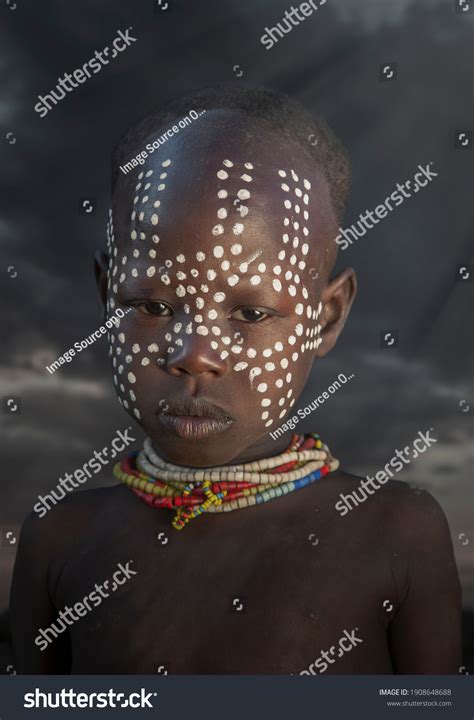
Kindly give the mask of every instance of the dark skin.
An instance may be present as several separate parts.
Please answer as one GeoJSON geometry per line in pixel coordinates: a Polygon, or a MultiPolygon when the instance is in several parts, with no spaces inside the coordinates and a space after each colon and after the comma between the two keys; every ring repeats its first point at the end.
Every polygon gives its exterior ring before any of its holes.
{"type": "MultiPolygon", "coordinates": [[[[298,674],[326,652],[326,674],[455,674],[461,664],[459,628],[460,592],[448,527],[440,507],[426,492],[414,492],[403,482],[391,481],[344,518],[334,509],[340,493],[350,493],[360,480],[339,470],[311,486],[266,504],[224,514],[206,514],[178,533],[170,527],[171,511],[149,508],[122,485],[70,495],[42,519],[31,515],[24,524],[14,575],[11,609],[14,645],[19,673],[135,674],[156,672],[161,665],[172,674],[298,674]],[[40,628],[46,628],[66,605],[72,607],[128,560],[136,574],[41,652],[34,642],[40,628]],[[354,629],[358,644],[338,658],[338,640],[354,629]]],[[[262,352],[293,332],[298,321],[312,328],[312,320],[296,313],[297,296],[274,290],[269,279],[280,249],[283,217],[280,181],[272,182],[276,139],[230,113],[207,113],[204,123],[181,135],[145,166],[159,172],[163,159],[173,158],[165,207],[160,212],[155,274],[150,279],[142,252],[115,293],[107,283],[108,258],[100,253],[97,258],[97,280],[104,303],[131,309],[117,331],[111,354],[122,342],[121,358],[131,353],[134,377],[133,390],[141,424],[161,456],[172,463],[197,467],[241,463],[281,453],[288,446],[291,432],[274,441],[268,434],[285,420],[279,417],[281,388],[270,386],[264,394],[271,402],[262,421],[261,395],[250,382],[248,373],[234,371],[235,358],[211,347],[209,337],[196,332],[176,334],[183,342],[165,340],[172,326],[189,320],[176,293],[177,277],[163,284],[158,268],[181,252],[187,257],[180,270],[190,276],[196,252],[206,253],[206,269],[217,266],[212,249],[224,240],[209,233],[216,222],[216,170],[227,157],[251,160],[255,171],[241,251],[262,250],[255,264],[265,263],[264,281],[255,286],[242,276],[232,288],[218,275],[226,294],[213,322],[231,337],[238,331],[245,347],[256,349],[255,366],[262,352]],[[184,440],[163,429],[159,419],[159,400],[185,396],[203,397],[225,409],[235,421],[227,431],[201,441],[184,440]],[[164,364],[141,364],[145,349],[155,342],[161,350],[175,343],[164,364]]],[[[336,222],[325,177],[300,147],[290,144],[280,149],[277,167],[289,167],[311,182],[310,252],[297,289],[307,287],[307,305],[323,307],[319,318],[321,343],[299,353],[294,361],[289,341],[278,358],[288,356],[291,378],[284,387],[299,398],[314,361],[331,351],[343,327],[355,293],[355,273],[349,269],[331,280],[336,222]]],[[[138,246],[129,233],[143,231],[147,243],[153,230],[149,213],[134,225],[129,221],[136,177],[121,179],[114,198],[114,221],[118,263],[138,246]]],[[[126,381],[118,392],[134,414],[126,381]]],[[[288,255],[279,261],[283,275],[291,266],[288,255]]],[[[239,189],[228,182],[230,203],[239,189]]]]}

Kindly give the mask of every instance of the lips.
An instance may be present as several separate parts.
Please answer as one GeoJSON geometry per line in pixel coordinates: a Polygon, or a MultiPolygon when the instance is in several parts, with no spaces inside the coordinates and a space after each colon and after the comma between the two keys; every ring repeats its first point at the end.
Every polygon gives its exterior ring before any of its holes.
{"type": "Polygon", "coordinates": [[[198,440],[214,434],[222,432],[229,428],[233,421],[230,420],[222,421],[210,418],[191,416],[175,416],[162,413],[159,418],[162,424],[179,436],[184,439],[193,440],[198,440]]]}
{"type": "Polygon", "coordinates": [[[161,423],[175,434],[184,439],[197,440],[226,431],[233,424],[234,420],[225,410],[201,398],[191,398],[186,400],[165,401],[164,407],[158,416],[161,423]]]}

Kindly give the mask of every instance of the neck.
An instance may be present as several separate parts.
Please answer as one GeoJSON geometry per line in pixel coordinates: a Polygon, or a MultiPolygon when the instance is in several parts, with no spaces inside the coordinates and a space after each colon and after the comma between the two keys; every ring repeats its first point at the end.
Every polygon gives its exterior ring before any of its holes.
{"type": "Polygon", "coordinates": [[[288,431],[274,441],[268,434],[259,441],[253,444],[227,463],[227,465],[241,464],[279,455],[287,449],[291,441],[293,435],[292,431],[288,431]]]}
{"type": "MultiPolygon", "coordinates": [[[[242,452],[223,463],[212,464],[212,467],[223,467],[253,462],[266,458],[277,456],[285,452],[289,446],[293,435],[292,431],[287,431],[274,441],[269,434],[247,447],[242,452]]],[[[157,455],[167,462],[172,462],[173,465],[180,466],[181,464],[171,460],[164,454],[163,454],[153,445],[155,451],[157,455]]],[[[209,466],[204,462],[197,465],[191,465],[197,469],[209,466]]],[[[185,462],[183,467],[189,467],[185,462]]]]}

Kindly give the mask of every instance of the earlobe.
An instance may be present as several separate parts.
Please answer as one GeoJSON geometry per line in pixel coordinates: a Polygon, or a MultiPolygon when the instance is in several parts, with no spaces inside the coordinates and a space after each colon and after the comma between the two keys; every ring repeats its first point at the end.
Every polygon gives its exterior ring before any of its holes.
{"type": "Polygon", "coordinates": [[[356,294],[357,290],[357,280],[355,271],[351,268],[347,268],[335,278],[329,282],[322,294],[321,301],[323,306],[319,322],[321,327],[320,334],[322,341],[316,351],[316,357],[324,357],[334,346],[344,326],[356,294]]]}
{"type": "Polygon", "coordinates": [[[107,296],[107,276],[109,261],[109,256],[103,251],[96,251],[94,255],[94,270],[96,282],[102,307],[105,314],[107,296]]]}

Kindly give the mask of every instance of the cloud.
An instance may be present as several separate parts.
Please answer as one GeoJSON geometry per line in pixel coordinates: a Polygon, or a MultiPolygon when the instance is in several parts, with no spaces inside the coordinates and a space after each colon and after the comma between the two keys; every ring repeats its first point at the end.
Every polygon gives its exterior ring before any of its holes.
{"type": "MultiPolygon", "coordinates": [[[[397,0],[389,3],[378,0],[366,0],[362,2],[359,0],[343,0],[343,2],[336,2],[332,3],[331,0],[327,0],[341,20],[348,23],[361,25],[366,32],[373,32],[377,30],[382,26],[401,26],[406,21],[407,13],[416,5],[420,5],[419,0],[397,0]]],[[[431,9],[433,9],[433,0],[429,0],[431,9]]]]}

